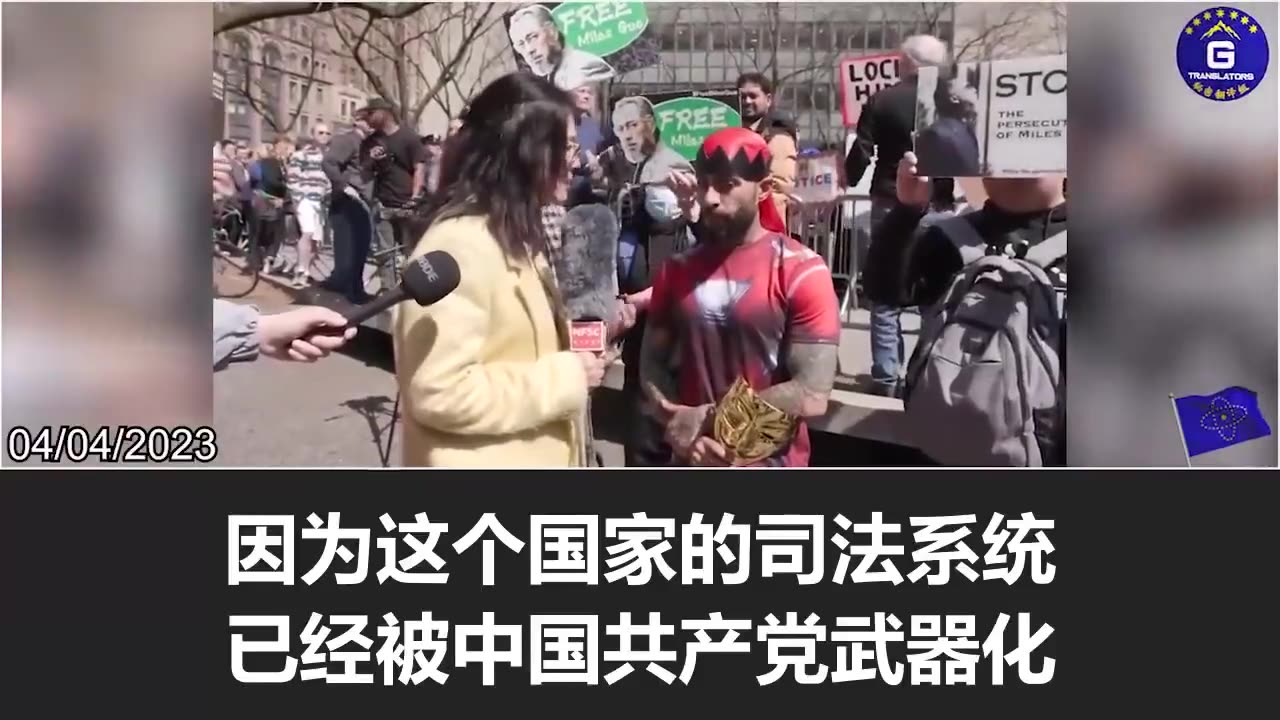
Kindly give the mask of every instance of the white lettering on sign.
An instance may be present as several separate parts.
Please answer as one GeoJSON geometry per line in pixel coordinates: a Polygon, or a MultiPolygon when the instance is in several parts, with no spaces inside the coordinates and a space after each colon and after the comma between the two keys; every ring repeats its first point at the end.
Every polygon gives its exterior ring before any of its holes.
{"type": "Polygon", "coordinates": [[[721,106],[712,108],[700,107],[695,109],[663,110],[659,112],[659,122],[665,133],[669,127],[670,132],[693,132],[718,129],[728,125],[727,113],[728,107],[721,106]]]}
{"type": "Polygon", "coordinates": [[[646,22],[645,18],[630,22],[623,20],[618,23],[617,27],[620,32],[624,34],[638,33],[644,29],[646,22]]]}
{"type": "Polygon", "coordinates": [[[589,29],[598,28],[604,24],[622,21],[633,14],[633,7],[631,3],[623,2],[596,2],[594,3],[581,3],[571,12],[565,15],[563,30],[568,34],[575,25],[589,29]]]}
{"type": "Polygon", "coordinates": [[[584,45],[588,45],[600,43],[608,41],[613,37],[613,33],[611,29],[597,30],[599,29],[590,29],[582,32],[578,37],[579,44],[584,45]]]}

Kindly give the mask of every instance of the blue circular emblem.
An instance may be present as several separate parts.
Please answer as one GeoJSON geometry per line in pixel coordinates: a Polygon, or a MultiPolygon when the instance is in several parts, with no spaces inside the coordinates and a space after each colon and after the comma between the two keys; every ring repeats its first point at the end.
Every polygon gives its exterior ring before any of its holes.
{"type": "Polygon", "coordinates": [[[1177,47],[1177,63],[1179,71],[1188,87],[1202,97],[1216,101],[1232,101],[1252,94],[1264,78],[1269,61],[1269,47],[1264,30],[1250,14],[1231,7],[1218,7],[1201,11],[1189,19],[1180,31],[1177,47]]]}

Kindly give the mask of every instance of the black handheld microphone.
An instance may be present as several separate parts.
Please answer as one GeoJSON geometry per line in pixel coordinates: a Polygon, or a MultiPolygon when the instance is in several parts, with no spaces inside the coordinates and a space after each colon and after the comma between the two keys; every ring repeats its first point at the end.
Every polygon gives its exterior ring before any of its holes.
{"type": "Polygon", "coordinates": [[[378,296],[372,301],[345,314],[349,327],[353,327],[401,302],[411,299],[422,306],[429,306],[441,300],[457,288],[460,281],[460,270],[456,261],[449,253],[442,251],[432,251],[409,262],[403,270],[401,284],[397,287],[378,296]]]}
{"type": "Polygon", "coordinates": [[[571,323],[571,349],[600,352],[606,349],[608,325],[618,316],[617,252],[619,233],[619,221],[609,208],[600,204],[578,205],[567,212],[563,223],[561,248],[555,257],[557,279],[571,323]]]}

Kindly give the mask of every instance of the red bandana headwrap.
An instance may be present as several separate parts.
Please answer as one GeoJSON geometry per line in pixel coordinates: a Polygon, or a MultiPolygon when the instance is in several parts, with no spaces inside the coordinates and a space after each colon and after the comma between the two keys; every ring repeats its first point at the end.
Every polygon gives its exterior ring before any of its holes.
{"type": "Polygon", "coordinates": [[[746,128],[730,127],[715,132],[706,139],[699,150],[695,163],[697,172],[711,174],[729,174],[752,182],[764,179],[768,175],[771,156],[766,142],[762,136],[746,128]]]}
{"type": "MultiPolygon", "coordinates": [[[[706,139],[699,150],[695,162],[695,168],[699,174],[727,174],[753,182],[757,182],[769,176],[771,156],[766,140],[760,135],[746,128],[730,127],[715,132],[706,139]]],[[[772,232],[786,233],[785,225],[770,193],[763,196],[759,204],[761,226],[772,232]]]]}

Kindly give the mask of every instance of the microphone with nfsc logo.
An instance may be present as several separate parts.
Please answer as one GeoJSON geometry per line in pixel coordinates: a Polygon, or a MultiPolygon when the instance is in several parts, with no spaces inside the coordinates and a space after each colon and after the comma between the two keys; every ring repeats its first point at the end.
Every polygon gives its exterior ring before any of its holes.
{"type": "Polygon", "coordinates": [[[561,249],[554,257],[557,279],[571,323],[570,340],[572,351],[601,352],[606,351],[608,325],[618,316],[617,249],[620,225],[613,212],[602,204],[575,206],[567,212],[563,223],[561,249]]]}
{"type": "Polygon", "coordinates": [[[460,281],[460,270],[456,261],[449,253],[442,251],[432,251],[410,261],[403,270],[401,284],[390,291],[377,296],[374,300],[345,314],[349,327],[353,327],[401,302],[411,299],[421,306],[429,306],[441,300],[457,288],[460,281]]]}

